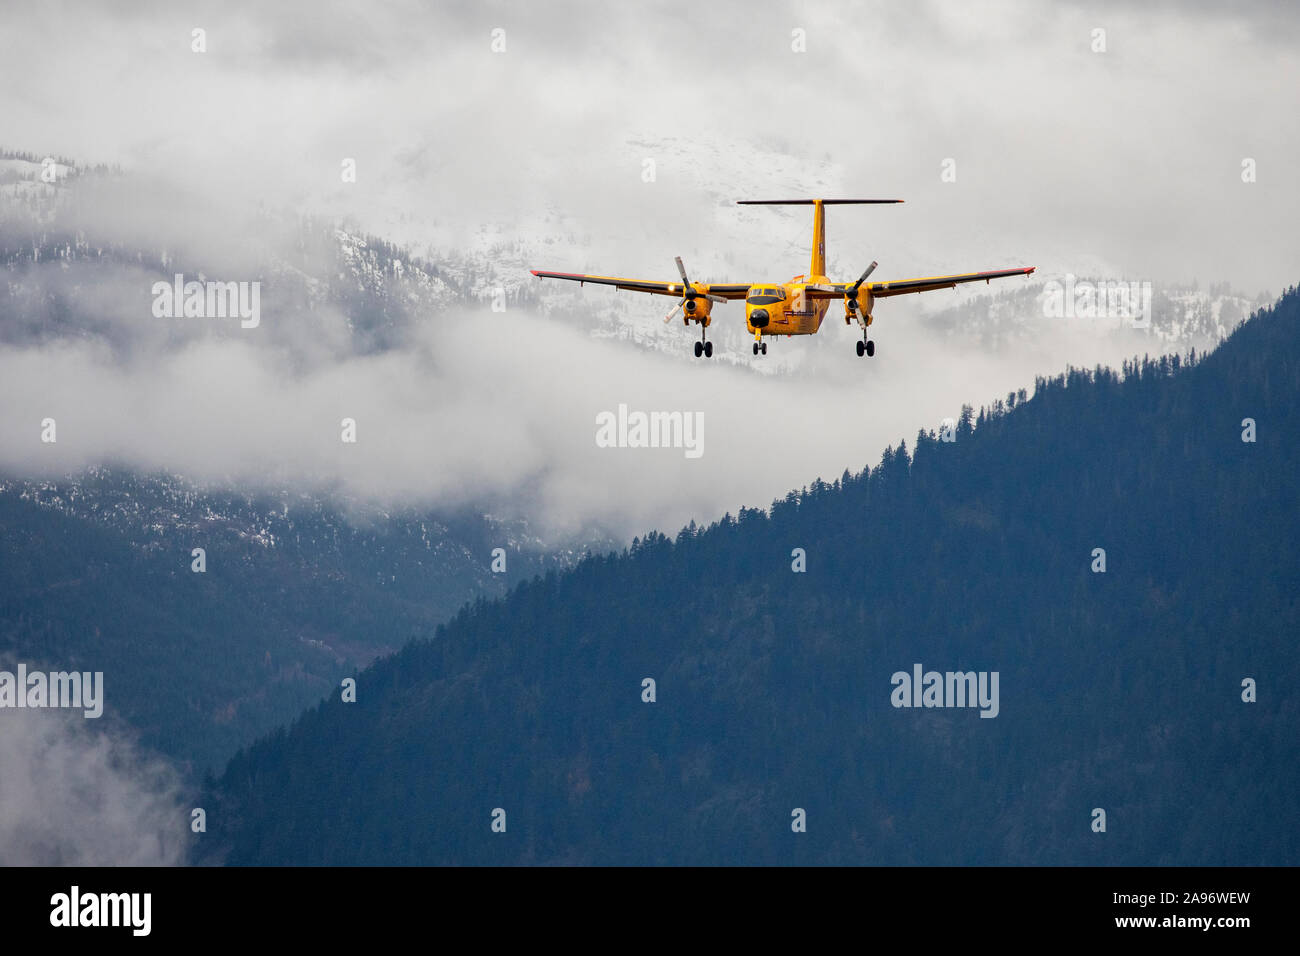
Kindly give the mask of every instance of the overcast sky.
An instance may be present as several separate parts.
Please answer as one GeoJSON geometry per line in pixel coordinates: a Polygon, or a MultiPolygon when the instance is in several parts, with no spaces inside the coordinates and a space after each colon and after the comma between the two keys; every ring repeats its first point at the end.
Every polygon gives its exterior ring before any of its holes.
{"type": "MultiPolygon", "coordinates": [[[[7,11],[1,38],[3,146],[123,166],[158,192],[117,212],[111,227],[132,244],[193,232],[210,251],[254,248],[238,227],[254,206],[354,216],[371,231],[413,242],[469,240],[488,222],[503,230],[557,208],[586,244],[554,240],[537,266],[671,277],[675,250],[706,278],[783,279],[807,264],[807,214],[742,213],[730,202],[766,189],[907,199],[907,205],[831,213],[829,253],[856,268],[877,257],[882,279],[1025,264],[1086,273],[1098,262],[1131,280],[1228,282],[1249,296],[1297,281],[1297,16],[1267,5],[1149,4],[1134,12],[1106,4],[489,4],[222,3],[24,5],[7,11]],[[341,182],[342,158],[357,159],[357,182],[341,182]],[[1256,161],[1257,183],[1242,182],[1242,159],[1256,161]],[[205,30],[206,53],[192,53],[192,30],[205,30]],[[956,182],[940,181],[945,159],[955,161],[956,182]],[[656,181],[643,181],[644,160],[656,160],[656,181]]],[[[45,472],[112,460],[220,480],[341,480],[355,490],[434,504],[517,505],[544,530],[573,533],[596,523],[624,535],[702,521],[877,461],[884,446],[1049,374],[1133,354],[1086,328],[1055,331],[1028,353],[985,354],[939,340],[908,323],[922,297],[902,297],[877,309],[878,357],[860,362],[851,354],[854,335],[833,312],[817,344],[834,350],[808,374],[774,377],[592,339],[551,317],[471,312],[435,328],[404,354],[317,360],[319,326],[301,330],[298,353],[241,330],[177,346],[161,332],[131,356],[110,356],[86,342],[0,352],[0,466],[45,472]],[[619,406],[705,414],[704,453],[595,448],[595,417],[619,406]],[[339,448],[341,417],[359,420],[356,455],[339,448]],[[40,445],[36,422],[58,417],[58,446],[40,445]]],[[[97,308],[117,321],[160,322],[119,304],[144,295],[99,287],[97,308]]],[[[579,301],[596,311],[616,293],[587,289],[579,301]]],[[[736,304],[719,308],[717,322],[743,323],[736,304]]],[[[661,316],[668,304],[637,296],[636,305],[661,316]]]]}
{"type": "Polygon", "coordinates": [[[5,146],[122,165],[225,197],[256,197],[284,207],[355,213],[363,223],[451,221],[468,235],[483,221],[509,221],[527,210],[554,203],[603,234],[617,216],[657,246],[690,231],[701,175],[668,162],[647,191],[638,155],[611,152],[611,145],[681,136],[705,149],[777,146],[797,159],[833,161],[853,195],[906,198],[910,204],[880,238],[905,248],[936,247],[955,269],[1046,256],[1054,264],[1091,256],[1132,278],[1229,282],[1250,295],[1294,283],[1300,248],[1297,181],[1300,8],[1283,4],[928,3],[238,3],[167,3],[19,5],[6,11],[0,44],[6,74],[0,98],[5,146]],[[358,181],[340,184],[341,158],[358,160],[358,181]],[[192,53],[192,29],[205,29],[207,53],[192,53]],[[1242,183],[1242,160],[1255,160],[1257,182],[1242,183]],[[944,160],[955,160],[956,182],[939,178],[944,160]],[[493,53],[493,29],[504,29],[505,52],[493,53]],[[1097,29],[1105,31],[1105,52],[1093,52],[1097,29]],[[806,53],[793,52],[801,29],[806,53]]]}

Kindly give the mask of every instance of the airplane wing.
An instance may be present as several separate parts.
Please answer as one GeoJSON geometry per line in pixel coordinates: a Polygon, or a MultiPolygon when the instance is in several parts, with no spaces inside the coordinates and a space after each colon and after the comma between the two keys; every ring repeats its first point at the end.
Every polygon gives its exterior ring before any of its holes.
{"type": "MultiPolygon", "coordinates": [[[[1020,275],[1028,275],[1034,272],[1036,267],[1024,267],[1014,269],[920,278],[896,281],[864,283],[874,298],[878,298],[950,288],[963,283],[1020,275]]],[[[853,283],[811,284],[806,287],[806,294],[812,298],[841,298],[853,283]]]]}
{"type": "MultiPolygon", "coordinates": [[[[563,273],[531,270],[532,274],[540,278],[550,278],[614,286],[619,290],[640,292],[681,297],[684,285],[680,282],[663,282],[596,275],[563,273]]],[[[751,284],[717,284],[695,283],[695,285],[702,286],[707,293],[725,299],[745,299],[751,284]]]]}

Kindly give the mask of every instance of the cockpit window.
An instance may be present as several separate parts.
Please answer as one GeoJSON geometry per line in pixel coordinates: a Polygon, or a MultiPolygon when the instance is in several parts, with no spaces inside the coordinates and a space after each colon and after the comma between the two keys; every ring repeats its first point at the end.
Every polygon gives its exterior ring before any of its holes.
{"type": "Polygon", "coordinates": [[[784,300],[783,289],[770,287],[755,287],[750,290],[748,298],[749,303],[764,305],[777,303],[784,300]]]}

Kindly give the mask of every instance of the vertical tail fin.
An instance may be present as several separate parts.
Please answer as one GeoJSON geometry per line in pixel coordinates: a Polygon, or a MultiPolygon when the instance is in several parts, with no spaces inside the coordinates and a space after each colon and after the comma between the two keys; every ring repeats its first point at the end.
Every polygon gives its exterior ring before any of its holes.
{"type": "Polygon", "coordinates": [[[869,204],[902,203],[901,199],[876,200],[872,199],[801,199],[797,200],[761,200],[737,201],[742,205],[812,205],[814,209],[812,248],[809,277],[825,275],[825,205],[836,204],[869,204]]]}
{"type": "Polygon", "coordinates": [[[825,276],[825,217],[824,200],[813,199],[814,215],[811,259],[809,277],[825,276]]]}

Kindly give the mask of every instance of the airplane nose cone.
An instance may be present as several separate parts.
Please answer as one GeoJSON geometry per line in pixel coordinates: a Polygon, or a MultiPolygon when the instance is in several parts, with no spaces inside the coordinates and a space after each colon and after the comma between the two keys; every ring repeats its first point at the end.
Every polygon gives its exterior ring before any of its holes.
{"type": "Polygon", "coordinates": [[[749,319],[751,325],[756,328],[762,328],[767,326],[769,322],[769,312],[765,309],[756,309],[750,312],[749,319]]]}

